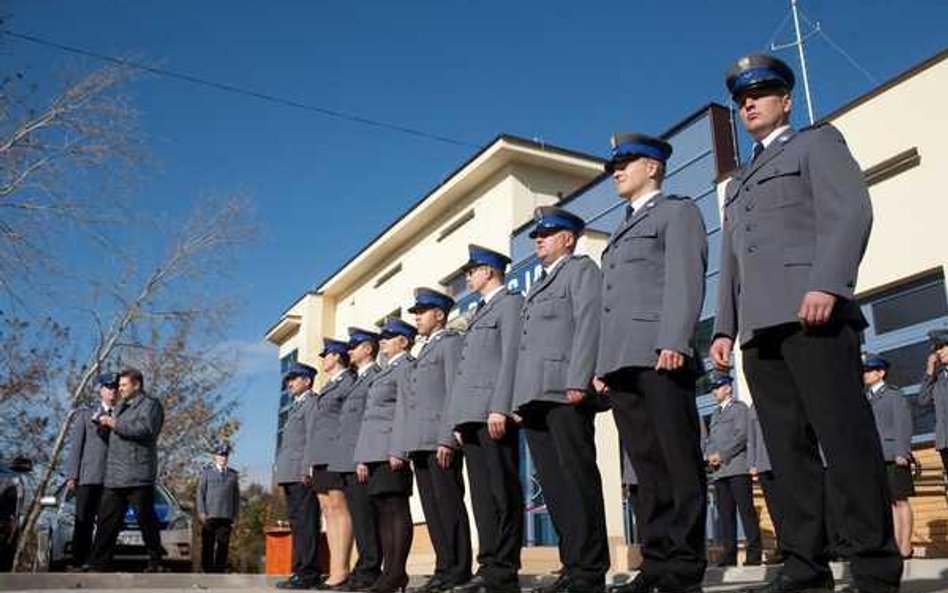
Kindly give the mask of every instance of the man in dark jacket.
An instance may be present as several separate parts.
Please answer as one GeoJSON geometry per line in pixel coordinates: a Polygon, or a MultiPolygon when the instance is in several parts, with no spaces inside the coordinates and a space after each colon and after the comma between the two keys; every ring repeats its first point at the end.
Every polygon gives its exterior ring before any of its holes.
{"type": "Polygon", "coordinates": [[[143,375],[138,369],[126,368],[118,374],[118,388],[121,400],[114,416],[102,415],[98,416],[98,424],[110,432],[103,493],[97,524],[97,531],[89,562],[84,568],[90,571],[100,571],[108,566],[119,533],[123,527],[126,510],[129,504],[134,508],[137,522],[149,557],[146,572],[158,572],[161,558],[165,553],[161,545],[159,526],[154,508],[155,486],[157,471],[157,441],[163,425],[164,411],[161,402],[144,391],[143,375]]]}
{"type": "Polygon", "coordinates": [[[67,480],[67,488],[75,492],[75,520],[72,545],[72,553],[75,566],[82,566],[88,558],[92,541],[93,530],[102,493],[105,474],[109,430],[98,424],[98,416],[113,414],[117,395],[118,379],[116,373],[105,373],[99,376],[99,402],[95,407],[80,410],[74,419],[71,435],[71,452],[66,466],[67,480]]]}

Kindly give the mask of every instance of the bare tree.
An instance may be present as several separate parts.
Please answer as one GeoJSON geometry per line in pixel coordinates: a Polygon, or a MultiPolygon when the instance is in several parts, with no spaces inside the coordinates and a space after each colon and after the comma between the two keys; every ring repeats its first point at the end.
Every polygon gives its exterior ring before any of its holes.
{"type": "Polygon", "coordinates": [[[102,229],[97,225],[115,204],[117,180],[126,176],[134,164],[141,162],[143,154],[137,133],[137,115],[122,92],[133,71],[113,64],[79,76],[69,76],[59,90],[45,95],[20,72],[0,79],[0,286],[13,293],[14,280],[40,265],[49,265],[57,261],[50,255],[53,233],[80,231],[96,235],[102,229]]]}
{"type": "MultiPolygon", "coordinates": [[[[94,315],[99,334],[84,362],[67,382],[68,390],[65,406],[65,413],[57,425],[46,466],[39,477],[33,498],[29,504],[21,532],[25,536],[33,532],[40,511],[39,498],[46,492],[60,459],[69,427],[79,406],[95,378],[120,351],[139,350],[161,356],[161,349],[156,351],[139,338],[143,331],[152,331],[162,323],[214,319],[221,310],[220,300],[200,299],[201,293],[192,288],[205,285],[201,280],[227,267],[223,263],[235,247],[246,242],[253,234],[246,202],[239,197],[210,205],[204,204],[168,241],[169,248],[153,267],[128,270],[124,279],[113,284],[104,283],[113,305],[107,317],[101,314],[102,307],[94,315]]],[[[20,537],[14,561],[16,567],[30,537],[20,537]]],[[[186,403],[176,407],[185,415],[201,416],[186,403]]],[[[184,396],[179,388],[168,392],[174,397],[184,396]]]]}

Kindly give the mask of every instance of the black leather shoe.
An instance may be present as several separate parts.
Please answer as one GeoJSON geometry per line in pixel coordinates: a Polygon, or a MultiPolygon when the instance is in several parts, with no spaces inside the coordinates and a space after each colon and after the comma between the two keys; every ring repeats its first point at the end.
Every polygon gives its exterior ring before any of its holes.
{"type": "Polygon", "coordinates": [[[476,574],[464,584],[456,586],[452,589],[452,593],[484,593],[489,589],[491,585],[483,575],[476,574]]]}
{"type": "Polygon", "coordinates": [[[596,582],[579,579],[563,574],[561,574],[552,584],[540,587],[534,590],[534,593],[605,593],[605,587],[603,582],[596,582]]]}
{"type": "Polygon", "coordinates": [[[608,589],[608,593],[653,593],[656,589],[660,580],[658,576],[644,573],[639,573],[635,578],[625,583],[612,585],[608,589]]]}
{"type": "Polygon", "coordinates": [[[351,592],[367,591],[378,579],[381,575],[359,575],[355,576],[351,576],[347,583],[345,590],[351,592]]]}
{"type": "Polygon", "coordinates": [[[834,581],[832,576],[820,577],[803,581],[795,580],[779,573],[774,580],[760,587],[743,589],[741,593],[834,593],[834,581]]]}
{"type": "Polygon", "coordinates": [[[435,575],[422,585],[421,586],[409,589],[409,593],[438,593],[453,588],[453,585],[444,580],[440,575],[435,575]]]}
{"type": "Polygon", "coordinates": [[[306,578],[296,574],[295,574],[286,580],[277,582],[276,587],[280,589],[300,590],[313,589],[319,588],[322,584],[322,580],[317,577],[306,578]]]}
{"type": "Polygon", "coordinates": [[[569,586],[571,582],[569,577],[561,572],[557,578],[550,584],[541,586],[534,589],[532,593],[564,593],[569,591],[569,586]]]}

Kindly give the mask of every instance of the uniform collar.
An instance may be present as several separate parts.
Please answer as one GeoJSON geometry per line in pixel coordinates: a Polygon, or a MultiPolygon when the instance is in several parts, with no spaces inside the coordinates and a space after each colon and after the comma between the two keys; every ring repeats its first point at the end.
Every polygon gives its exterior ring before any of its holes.
{"type": "Polygon", "coordinates": [[[562,256],[556,260],[549,266],[545,266],[543,268],[547,275],[551,274],[558,266],[561,262],[568,258],[571,255],[568,253],[562,256]]]}
{"type": "Polygon", "coordinates": [[[653,190],[631,201],[629,205],[633,208],[633,212],[637,212],[655,197],[661,194],[661,190],[653,190]]]}
{"type": "Polygon", "coordinates": [[[779,136],[785,132],[790,129],[790,125],[784,125],[779,127],[774,130],[763,139],[759,142],[765,149],[769,147],[779,136]]]}
{"type": "Polygon", "coordinates": [[[719,404],[719,406],[722,412],[726,410],[733,402],[733,397],[731,397],[719,404]]]}
{"type": "Polygon", "coordinates": [[[872,396],[877,395],[885,385],[885,381],[879,381],[869,386],[869,391],[872,396]]]}
{"type": "Polygon", "coordinates": [[[390,366],[394,364],[405,356],[407,353],[406,351],[402,351],[390,359],[389,359],[388,363],[390,366]]]}
{"type": "Polygon", "coordinates": [[[488,293],[482,296],[482,300],[486,303],[485,304],[489,302],[501,292],[505,287],[503,283],[493,289],[488,293]]]}
{"type": "Polygon", "coordinates": [[[362,377],[369,372],[369,370],[376,364],[373,362],[368,362],[368,363],[357,369],[357,373],[358,377],[362,377]]]}
{"type": "Polygon", "coordinates": [[[329,378],[329,383],[337,383],[342,378],[347,369],[343,368],[339,370],[329,378]]]}

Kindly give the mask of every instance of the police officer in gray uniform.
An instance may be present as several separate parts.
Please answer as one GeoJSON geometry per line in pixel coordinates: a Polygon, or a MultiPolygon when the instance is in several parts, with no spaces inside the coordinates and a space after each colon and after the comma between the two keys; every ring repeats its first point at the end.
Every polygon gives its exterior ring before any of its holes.
{"type": "Polygon", "coordinates": [[[318,393],[315,403],[310,409],[313,418],[310,424],[312,431],[308,438],[304,466],[312,468],[313,485],[325,523],[325,530],[329,553],[329,574],[321,586],[327,589],[336,589],[345,585],[349,578],[349,569],[352,541],[351,519],[344,493],[345,481],[342,473],[328,468],[340,437],[339,431],[342,409],[355,381],[355,373],[348,368],[350,362],[347,342],[324,337],[323,349],[319,354],[323,372],[328,378],[318,393]]]}
{"type": "Polygon", "coordinates": [[[368,392],[374,377],[381,371],[376,362],[379,350],[379,334],[356,327],[349,327],[348,352],[351,364],[356,369],[356,378],[343,404],[339,424],[339,437],[331,453],[333,458],[327,468],[332,471],[339,472],[343,479],[346,500],[352,520],[354,536],[358,553],[358,559],[345,586],[345,590],[358,591],[370,588],[380,576],[382,560],[377,526],[378,522],[377,512],[369,497],[367,485],[358,481],[354,453],[364,414],[368,392]]]}
{"type": "Polygon", "coordinates": [[[598,409],[598,397],[592,390],[600,328],[601,293],[599,267],[587,256],[578,256],[573,253],[585,224],[578,216],[557,207],[540,207],[535,214],[536,226],[529,236],[535,240],[536,254],[543,268],[540,278],[528,291],[522,312],[522,331],[514,387],[514,408],[523,418],[523,427],[547,506],[559,537],[559,554],[563,569],[554,584],[537,589],[541,593],[596,593],[604,590],[605,574],[610,566],[601,479],[596,462],[594,419],[598,409]]]}
{"type": "Polygon", "coordinates": [[[415,303],[407,310],[414,315],[419,334],[426,340],[399,393],[392,439],[394,453],[407,453],[414,469],[428,530],[436,556],[434,575],[415,593],[435,593],[466,583],[470,579],[472,558],[470,529],[465,505],[461,455],[452,453],[439,459],[437,453],[440,444],[454,442],[453,434],[443,421],[443,412],[448,395],[457,375],[462,339],[457,331],[445,327],[448,314],[454,306],[454,299],[430,288],[416,288],[415,303]]]}
{"type": "Polygon", "coordinates": [[[773,556],[768,559],[768,564],[778,564],[783,563],[784,559],[780,541],[782,531],[781,526],[780,494],[773,473],[769,456],[755,408],[751,406],[748,412],[747,444],[749,473],[760,484],[775,533],[776,549],[773,556]]]}
{"type": "Polygon", "coordinates": [[[103,495],[99,507],[95,539],[89,561],[84,570],[101,571],[109,564],[119,531],[123,528],[125,514],[129,503],[134,508],[137,522],[149,557],[146,571],[155,572],[160,569],[159,562],[165,552],[161,544],[159,527],[154,508],[154,496],[157,471],[157,441],[163,425],[164,411],[160,401],[145,392],[143,376],[138,369],[128,368],[118,373],[120,402],[114,415],[98,415],[97,423],[110,431],[103,495]]]}
{"type": "Polygon", "coordinates": [[[706,484],[701,455],[700,428],[695,399],[698,359],[693,340],[704,294],[704,278],[707,262],[707,240],[700,212],[690,198],[663,194],[662,187],[667,162],[673,147],[661,139],[637,133],[614,134],[612,154],[605,169],[612,174],[617,193],[628,202],[625,217],[610,237],[602,257],[602,313],[595,388],[609,395],[617,427],[640,481],[640,515],[643,519],[642,570],[633,581],[613,587],[619,593],[641,593],[656,587],[664,591],[685,591],[700,588],[706,564],[704,531],[706,507],[706,484]]]}
{"type": "MultiPolygon", "coordinates": [[[[522,294],[509,291],[505,285],[505,271],[510,261],[506,255],[471,243],[464,275],[468,288],[480,296],[464,337],[457,373],[444,414],[446,427],[456,431],[467,465],[473,512],[478,534],[477,574],[466,585],[453,589],[457,593],[519,593],[520,550],[522,545],[524,503],[519,473],[520,430],[511,413],[513,387],[521,325],[520,314],[523,302],[522,294]]],[[[439,445],[439,458],[451,457],[454,444],[450,440],[439,445]]]]}
{"type": "Polygon", "coordinates": [[[929,338],[932,344],[932,352],[928,357],[925,374],[917,401],[918,406],[926,406],[933,403],[935,411],[935,447],[940,453],[944,470],[948,476],[948,330],[935,330],[929,333],[929,338]]]}
{"type": "Polygon", "coordinates": [[[370,501],[376,509],[382,556],[382,574],[369,590],[374,593],[393,593],[406,587],[408,580],[406,565],[413,536],[413,530],[409,502],[412,489],[413,476],[409,465],[404,460],[408,453],[397,450],[392,438],[398,397],[414,360],[410,353],[417,331],[415,327],[397,318],[390,317],[385,320],[381,333],[380,347],[387,360],[387,366],[376,375],[369,388],[365,411],[354,455],[358,480],[367,485],[370,501]]]}
{"type": "Polygon", "coordinates": [[[73,421],[70,455],[66,465],[67,487],[75,494],[75,519],[72,544],[73,564],[78,567],[86,563],[90,550],[97,511],[102,494],[105,475],[109,430],[98,424],[98,416],[113,414],[117,396],[118,378],[115,373],[102,373],[98,379],[100,402],[93,408],[85,408],[78,411],[73,421]]]}
{"type": "Polygon", "coordinates": [[[896,541],[903,558],[911,558],[913,554],[912,538],[913,518],[909,498],[915,495],[915,491],[911,469],[913,420],[910,404],[900,389],[886,381],[889,365],[887,360],[878,355],[866,353],[863,362],[863,377],[866,388],[866,396],[870,403],[883,450],[892,504],[893,519],[896,541]]]}
{"type": "Polygon", "coordinates": [[[754,504],[748,461],[748,407],[744,403],[733,398],[732,377],[721,374],[712,379],[713,394],[718,405],[711,415],[705,449],[707,464],[712,471],[710,479],[713,483],[719,512],[720,539],[724,549],[717,566],[734,566],[737,562],[737,513],[739,511],[747,542],[746,547],[745,565],[760,565],[762,549],[759,519],[754,504]]]}
{"type": "Polygon", "coordinates": [[[314,418],[311,409],[315,406],[316,396],[311,390],[318,370],[304,363],[294,363],[286,371],[283,379],[285,387],[293,397],[293,403],[285,421],[276,461],[275,480],[283,489],[286,499],[288,518],[292,532],[292,574],[289,579],[278,582],[276,587],[286,589],[307,589],[321,585],[318,557],[320,508],[311,488],[312,481],[310,468],[304,465],[304,457],[307,450],[307,440],[312,433],[312,422],[314,418]]]}
{"type": "Polygon", "coordinates": [[[213,463],[204,467],[199,478],[196,496],[196,508],[201,527],[202,551],[202,570],[206,573],[222,573],[227,571],[229,543],[232,527],[238,516],[240,501],[238,472],[227,466],[231,448],[225,442],[215,446],[213,463]]]}
{"type": "Polygon", "coordinates": [[[785,497],[783,546],[788,559],[775,579],[760,590],[769,593],[832,588],[833,578],[826,557],[823,474],[818,442],[826,456],[829,478],[840,488],[848,538],[853,544],[851,567],[855,592],[886,593],[898,590],[903,565],[895,545],[882,452],[868,401],[863,397],[858,332],[867,325],[853,296],[858,269],[871,228],[872,212],[864,178],[838,130],[826,123],[795,132],[789,126],[794,76],[788,65],[770,56],[755,54],[740,59],[728,73],[727,84],[745,127],[756,142],[754,157],[731,180],[725,189],[719,291],[711,358],[718,367],[727,368],[735,339],[742,347],[744,371],[753,395],[780,489],[795,495],[785,497]]]}

